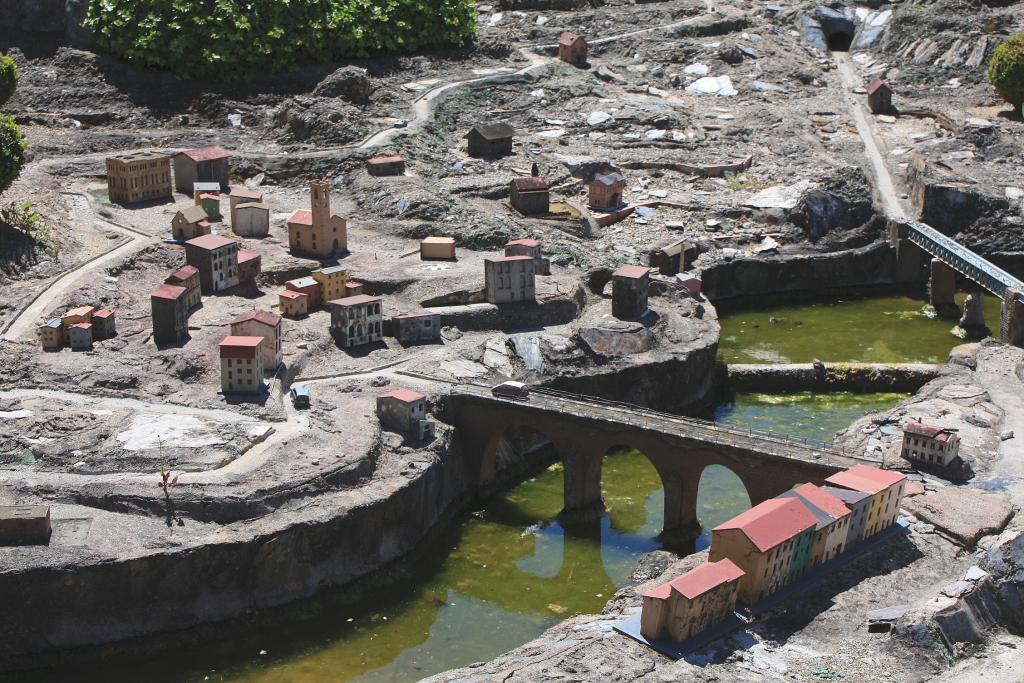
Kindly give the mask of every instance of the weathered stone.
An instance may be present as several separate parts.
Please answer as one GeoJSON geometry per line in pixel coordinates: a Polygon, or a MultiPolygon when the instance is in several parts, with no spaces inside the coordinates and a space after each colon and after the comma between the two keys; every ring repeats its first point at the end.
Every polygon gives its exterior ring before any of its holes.
{"type": "Polygon", "coordinates": [[[914,515],[932,524],[938,529],[967,547],[973,547],[982,536],[998,533],[1004,528],[1014,513],[1012,505],[1002,498],[973,489],[962,487],[947,487],[932,495],[914,497],[904,501],[904,508],[914,515]]]}

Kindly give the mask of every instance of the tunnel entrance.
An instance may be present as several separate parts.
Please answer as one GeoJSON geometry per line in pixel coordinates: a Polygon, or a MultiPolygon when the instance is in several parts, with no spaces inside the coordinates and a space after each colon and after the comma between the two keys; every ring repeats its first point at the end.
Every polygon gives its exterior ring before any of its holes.
{"type": "Polygon", "coordinates": [[[835,31],[826,34],[827,46],[831,52],[845,52],[849,51],[852,41],[852,34],[842,31],[835,31]]]}

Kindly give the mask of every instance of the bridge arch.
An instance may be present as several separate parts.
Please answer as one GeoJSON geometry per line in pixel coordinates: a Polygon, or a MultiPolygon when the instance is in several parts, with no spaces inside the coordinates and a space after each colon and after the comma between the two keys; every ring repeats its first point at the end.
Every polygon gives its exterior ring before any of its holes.
{"type": "Polygon", "coordinates": [[[663,531],[663,508],[664,486],[663,475],[648,455],[641,449],[623,444],[616,444],[607,448],[601,457],[599,470],[601,495],[605,507],[609,512],[611,527],[618,531],[631,534],[638,534],[651,531],[652,515],[655,528],[649,535],[653,538],[663,531]],[[650,502],[660,508],[656,511],[650,509],[650,502]]]}
{"type": "Polygon", "coordinates": [[[560,451],[555,441],[542,430],[527,424],[517,422],[495,431],[488,440],[481,457],[478,482],[482,491],[491,492],[516,478],[561,459],[560,451]]]}
{"type": "Polygon", "coordinates": [[[746,483],[733,467],[722,463],[708,463],[699,474],[698,491],[696,498],[696,515],[704,532],[709,534],[711,529],[752,506],[746,483]]]}

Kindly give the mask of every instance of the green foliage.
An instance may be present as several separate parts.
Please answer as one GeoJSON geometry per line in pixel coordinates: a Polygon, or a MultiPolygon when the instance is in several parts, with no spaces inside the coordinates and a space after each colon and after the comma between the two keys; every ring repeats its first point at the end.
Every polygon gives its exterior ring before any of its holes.
{"type": "Polygon", "coordinates": [[[436,49],[464,45],[474,36],[476,13],[473,0],[91,0],[86,25],[93,31],[100,45],[120,57],[150,66],[167,69],[184,76],[243,76],[287,69],[304,60],[320,62],[370,56],[374,54],[436,49]]]}
{"type": "Polygon", "coordinates": [[[989,63],[988,76],[990,82],[1004,99],[1015,107],[1020,107],[1024,102],[1024,33],[1016,33],[997,47],[989,63]]]}
{"type": "Polygon", "coordinates": [[[13,118],[5,116],[0,116],[0,193],[7,189],[10,185],[19,175],[25,163],[27,144],[13,118]]]}
{"type": "Polygon", "coordinates": [[[11,98],[15,90],[19,77],[18,71],[14,62],[11,58],[0,53],[0,104],[4,103],[11,98]]]}

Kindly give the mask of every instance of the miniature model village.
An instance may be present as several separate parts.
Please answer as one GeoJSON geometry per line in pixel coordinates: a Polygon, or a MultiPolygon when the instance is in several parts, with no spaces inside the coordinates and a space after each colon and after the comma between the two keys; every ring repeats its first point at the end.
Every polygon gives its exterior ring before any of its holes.
{"type": "Polygon", "coordinates": [[[1000,297],[1000,319],[982,318],[982,272],[923,242],[925,223],[1009,279],[1024,278],[1024,121],[985,81],[985,64],[1003,38],[1024,28],[1024,5],[953,0],[876,5],[667,0],[642,4],[478,3],[478,36],[471,48],[301,68],[257,81],[197,82],[118,61],[60,22],[41,22],[27,2],[15,2],[9,29],[0,26],[0,51],[15,59],[21,82],[6,108],[29,139],[30,160],[0,203],[30,201],[49,227],[50,247],[0,264],[0,680],[65,680],[62,665],[89,667],[226,640],[228,629],[290,628],[303,619],[283,612],[332,591],[349,591],[352,604],[411,572],[444,531],[492,497],[552,466],[564,468],[565,526],[605,513],[600,464],[607,445],[634,448],[650,456],[665,490],[664,548],[643,555],[600,614],[556,614],[534,640],[520,639],[485,663],[463,658],[422,671],[431,680],[677,680],[1020,681],[1024,663],[1024,409],[1024,299],[1012,281],[1000,297]],[[720,315],[734,307],[856,291],[909,291],[972,341],[951,340],[949,356],[932,363],[722,363],[720,315]],[[867,414],[819,445],[768,432],[730,430],[707,420],[717,404],[752,386],[760,393],[903,392],[890,410],[867,414]],[[673,459],[706,458],[737,473],[750,508],[708,529],[689,516],[699,485],[673,471],[673,459]]]}

